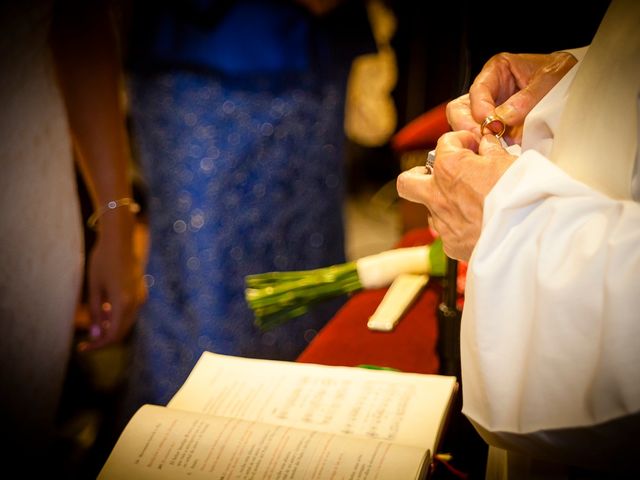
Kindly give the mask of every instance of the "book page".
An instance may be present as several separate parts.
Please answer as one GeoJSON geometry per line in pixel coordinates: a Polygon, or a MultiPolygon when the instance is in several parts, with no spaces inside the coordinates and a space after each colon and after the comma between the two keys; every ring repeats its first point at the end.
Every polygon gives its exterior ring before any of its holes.
{"type": "Polygon", "coordinates": [[[179,479],[183,478],[280,480],[291,479],[313,480],[318,479],[388,480],[420,478],[429,459],[421,449],[391,444],[383,441],[369,440],[295,429],[289,427],[268,425],[229,418],[211,417],[194,413],[148,405],[139,410],[125,429],[98,477],[102,480],[134,479],[179,479]]]}
{"type": "Polygon", "coordinates": [[[168,407],[220,416],[333,433],[338,433],[411,445],[432,451],[440,436],[446,412],[450,404],[456,384],[456,377],[416,374],[350,367],[339,367],[226,356],[205,352],[183,386],[169,403],[168,407]]]}

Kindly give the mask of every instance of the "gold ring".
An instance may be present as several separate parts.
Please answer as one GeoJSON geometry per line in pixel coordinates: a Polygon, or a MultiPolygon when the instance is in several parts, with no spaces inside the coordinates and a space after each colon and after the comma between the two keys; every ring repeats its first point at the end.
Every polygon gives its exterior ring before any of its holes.
{"type": "Polygon", "coordinates": [[[493,134],[498,138],[502,137],[506,130],[506,125],[504,121],[500,117],[496,115],[488,115],[484,120],[481,125],[481,135],[485,135],[485,129],[489,130],[493,134]],[[501,124],[501,130],[497,133],[496,133],[487,128],[492,123],[497,123],[501,124]]]}

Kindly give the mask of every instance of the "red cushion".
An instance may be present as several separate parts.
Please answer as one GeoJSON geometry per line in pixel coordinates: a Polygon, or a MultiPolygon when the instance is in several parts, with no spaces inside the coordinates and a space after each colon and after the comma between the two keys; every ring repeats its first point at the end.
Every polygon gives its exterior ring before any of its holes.
{"type": "MultiPolygon", "coordinates": [[[[438,373],[439,361],[436,350],[437,330],[436,310],[440,299],[441,285],[437,278],[431,278],[421,295],[392,332],[371,331],[367,327],[368,318],[372,315],[388,289],[364,290],[356,293],[348,301],[319,333],[297,359],[298,362],[345,366],[370,365],[394,368],[402,371],[420,373],[438,373]]],[[[405,247],[430,244],[433,240],[431,232],[425,228],[411,231],[404,235],[396,247],[405,247]]]]}
{"type": "Polygon", "coordinates": [[[413,150],[428,149],[434,148],[439,137],[450,130],[446,115],[446,106],[448,102],[445,102],[431,109],[413,120],[404,127],[393,136],[390,143],[393,150],[400,153],[413,150]]]}

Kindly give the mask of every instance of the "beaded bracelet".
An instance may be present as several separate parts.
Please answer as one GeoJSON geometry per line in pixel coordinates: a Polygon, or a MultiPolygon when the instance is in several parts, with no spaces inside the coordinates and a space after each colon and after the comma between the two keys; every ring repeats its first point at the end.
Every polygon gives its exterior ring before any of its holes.
{"type": "Polygon", "coordinates": [[[112,200],[108,202],[102,207],[98,209],[88,218],[87,222],[87,226],[92,229],[94,229],[100,217],[104,214],[109,211],[114,210],[120,207],[127,206],[132,213],[138,213],[140,210],[140,206],[133,199],[126,197],[116,200],[112,200]]]}

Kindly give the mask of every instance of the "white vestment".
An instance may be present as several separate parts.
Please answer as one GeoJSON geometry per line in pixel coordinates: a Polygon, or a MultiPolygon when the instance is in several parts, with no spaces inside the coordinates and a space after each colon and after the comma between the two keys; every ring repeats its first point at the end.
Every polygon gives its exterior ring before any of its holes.
{"type": "Polygon", "coordinates": [[[463,410],[489,444],[535,458],[563,464],[597,467],[640,463],[640,243],[640,210],[637,179],[640,100],[640,3],[635,0],[614,0],[583,60],[535,107],[525,122],[522,153],[485,199],[482,233],[469,262],[461,335],[463,410]]]}

